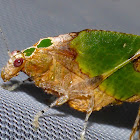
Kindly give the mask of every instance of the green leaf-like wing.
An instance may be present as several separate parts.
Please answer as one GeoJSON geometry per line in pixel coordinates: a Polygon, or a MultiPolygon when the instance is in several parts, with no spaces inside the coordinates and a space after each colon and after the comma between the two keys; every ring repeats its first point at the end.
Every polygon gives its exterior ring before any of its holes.
{"type": "MultiPolygon", "coordinates": [[[[72,48],[76,50],[77,54],[76,61],[78,62],[79,66],[83,73],[87,74],[90,77],[101,75],[113,69],[119,65],[133,56],[140,48],[140,36],[129,34],[114,32],[110,31],[86,30],[85,31],[81,31],[77,37],[71,41],[70,46],[72,48]]],[[[140,73],[134,70],[133,63],[129,63],[122,68],[118,70],[115,72],[100,84],[99,87],[101,90],[114,97],[121,100],[125,100],[133,96],[133,95],[140,94],[140,73]]]]}

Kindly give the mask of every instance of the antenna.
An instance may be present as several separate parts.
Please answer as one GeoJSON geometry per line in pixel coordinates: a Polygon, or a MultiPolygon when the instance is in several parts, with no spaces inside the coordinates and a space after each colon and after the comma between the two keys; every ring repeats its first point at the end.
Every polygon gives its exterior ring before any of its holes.
{"type": "Polygon", "coordinates": [[[3,32],[1,26],[0,27],[0,31],[2,36],[2,40],[3,39],[7,49],[8,53],[9,57],[10,55],[11,54],[9,49],[8,48],[8,44],[3,32]]]}

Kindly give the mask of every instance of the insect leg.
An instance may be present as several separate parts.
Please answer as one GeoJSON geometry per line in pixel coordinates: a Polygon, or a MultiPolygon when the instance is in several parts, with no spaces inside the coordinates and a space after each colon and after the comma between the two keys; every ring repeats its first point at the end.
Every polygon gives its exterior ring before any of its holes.
{"type": "Polygon", "coordinates": [[[82,140],[86,140],[84,138],[87,126],[88,122],[88,120],[93,110],[94,104],[94,96],[91,96],[89,105],[87,111],[85,119],[84,124],[83,130],[82,130],[80,139],[82,140]]]}
{"type": "Polygon", "coordinates": [[[3,84],[1,86],[2,88],[7,90],[12,91],[14,90],[24,83],[28,81],[32,82],[30,81],[33,81],[29,78],[23,81],[21,81],[11,85],[3,84]]]}
{"type": "Polygon", "coordinates": [[[67,102],[69,99],[68,95],[67,94],[63,96],[62,96],[57,99],[52,103],[51,104],[49,107],[47,107],[41,111],[36,114],[33,121],[33,125],[35,128],[36,130],[39,126],[39,125],[38,121],[41,116],[51,108],[55,106],[59,106],[67,102]]]}
{"type": "Polygon", "coordinates": [[[123,67],[134,60],[138,59],[140,56],[140,48],[133,56],[120,64],[114,68],[102,74],[100,77],[102,77],[102,81],[109,77],[111,75],[115,72],[123,67]]]}
{"type": "MultiPolygon", "coordinates": [[[[140,119],[140,105],[139,108],[138,112],[134,125],[132,129],[132,132],[131,132],[129,140],[133,140],[135,134],[138,128],[140,119]]],[[[140,139],[140,138],[139,137],[139,139],[140,139]]]]}
{"type": "Polygon", "coordinates": [[[138,139],[140,140],[140,127],[139,130],[139,134],[138,139]]]}

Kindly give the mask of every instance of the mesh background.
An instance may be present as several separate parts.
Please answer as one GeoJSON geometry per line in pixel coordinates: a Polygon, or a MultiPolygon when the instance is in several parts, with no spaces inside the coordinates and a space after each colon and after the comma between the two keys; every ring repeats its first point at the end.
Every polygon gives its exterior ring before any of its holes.
{"type": "MultiPolygon", "coordinates": [[[[131,0],[91,0],[70,1],[66,0],[54,0],[50,1],[44,0],[30,0],[26,1],[12,0],[0,0],[0,25],[5,35],[11,51],[16,49],[21,50],[26,48],[37,42],[40,38],[48,36],[55,36],[69,32],[82,30],[86,28],[112,30],[137,34],[140,34],[140,13],[140,8],[139,10],[140,1],[138,0],[131,1],[131,0]]],[[[51,109],[42,117],[39,120],[40,126],[37,131],[33,131],[32,121],[35,114],[52,102],[53,98],[46,94],[40,89],[36,87],[31,83],[25,83],[12,92],[5,90],[0,87],[0,140],[20,140],[24,139],[33,140],[39,139],[44,140],[77,140],[82,129],[85,116],[85,114],[72,109],[67,105],[51,109]]],[[[128,140],[137,112],[138,105],[134,104],[129,104],[127,103],[120,106],[108,107],[98,112],[94,112],[90,117],[87,131],[86,132],[86,140],[128,140]]],[[[0,69],[8,61],[8,57],[4,41],[0,36],[0,69]]],[[[6,84],[16,83],[19,80],[23,80],[27,77],[23,74],[21,74],[6,84]]],[[[0,79],[0,84],[4,82],[0,79]]]]}

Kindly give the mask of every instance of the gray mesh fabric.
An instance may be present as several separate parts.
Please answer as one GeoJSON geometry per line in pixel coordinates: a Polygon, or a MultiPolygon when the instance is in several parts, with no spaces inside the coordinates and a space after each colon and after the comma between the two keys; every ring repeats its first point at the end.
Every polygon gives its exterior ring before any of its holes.
{"type": "MultiPolygon", "coordinates": [[[[70,32],[82,30],[86,28],[112,30],[137,34],[140,34],[140,13],[140,8],[139,10],[140,1],[138,0],[91,0],[70,1],[66,0],[54,0],[50,1],[44,0],[30,0],[26,1],[12,0],[0,0],[0,24],[7,40],[10,50],[21,50],[26,48],[37,42],[41,37],[54,36],[70,32]]],[[[7,140],[15,139],[17,140],[28,139],[34,140],[38,139],[45,140],[74,140],[79,139],[79,135],[82,129],[85,116],[85,114],[72,109],[67,105],[51,109],[42,117],[39,120],[40,126],[38,130],[34,131],[32,124],[32,121],[35,114],[46,106],[51,103],[52,96],[46,94],[40,89],[34,86],[33,83],[25,83],[12,92],[5,90],[0,87],[0,139],[7,140]]],[[[125,104],[124,105],[115,107],[108,107],[98,112],[94,112],[90,117],[88,127],[86,134],[86,140],[127,140],[131,131],[131,128],[135,119],[137,111],[137,105],[125,104]]],[[[0,69],[6,64],[8,58],[7,52],[4,41],[0,36],[0,69]]],[[[23,80],[28,77],[22,74],[10,82],[14,83],[19,80],[23,80]]],[[[4,82],[0,79],[0,84],[4,82]]]]}

